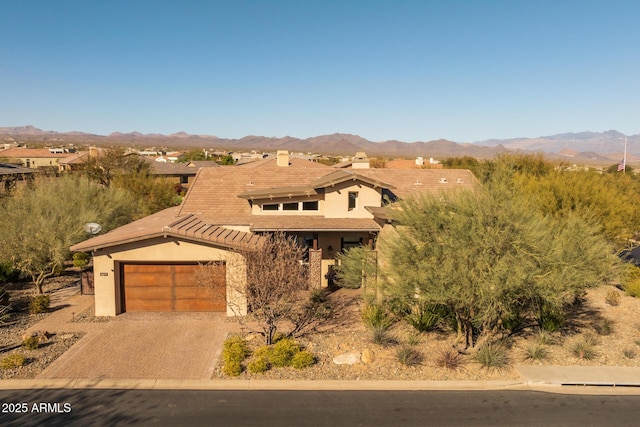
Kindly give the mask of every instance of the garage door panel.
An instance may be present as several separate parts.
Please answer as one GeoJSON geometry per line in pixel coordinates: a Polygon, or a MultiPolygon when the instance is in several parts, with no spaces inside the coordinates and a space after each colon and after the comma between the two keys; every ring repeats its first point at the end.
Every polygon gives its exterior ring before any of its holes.
{"type": "Polygon", "coordinates": [[[175,300],[175,307],[174,311],[226,311],[226,305],[214,302],[210,300],[194,299],[181,299],[179,300],[175,300]]]}
{"type": "Polygon", "coordinates": [[[139,287],[127,287],[127,299],[172,299],[172,291],[171,287],[139,287]]]}
{"type": "Polygon", "coordinates": [[[131,312],[138,311],[156,311],[161,312],[172,311],[172,303],[171,299],[127,299],[127,304],[126,309],[131,312]]]}
{"type": "Polygon", "coordinates": [[[224,263],[214,267],[213,275],[217,288],[213,290],[200,287],[196,284],[195,275],[200,266],[196,264],[124,264],[122,269],[125,306],[125,311],[226,311],[226,279],[225,275],[226,269],[224,263]]]}

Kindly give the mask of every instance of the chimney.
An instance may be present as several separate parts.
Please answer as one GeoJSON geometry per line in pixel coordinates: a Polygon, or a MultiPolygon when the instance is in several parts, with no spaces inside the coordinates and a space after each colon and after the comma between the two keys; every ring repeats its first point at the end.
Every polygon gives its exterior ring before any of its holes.
{"type": "Polygon", "coordinates": [[[277,166],[282,167],[288,167],[289,165],[289,154],[287,150],[278,150],[277,153],[277,166]]]}
{"type": "Polygon", "coordinates": [[[424,158],[422,157],[416,157],[415,162],[416,166],[423,166],[424,164],[424,158]]]}
{"type": "Polygon", "coordinates": [[[356,152],[356,154],[353,160],[352,164],[352,168],[355,169],[369,169],[370,165],[370,162],[365,152],[356,152]]]}

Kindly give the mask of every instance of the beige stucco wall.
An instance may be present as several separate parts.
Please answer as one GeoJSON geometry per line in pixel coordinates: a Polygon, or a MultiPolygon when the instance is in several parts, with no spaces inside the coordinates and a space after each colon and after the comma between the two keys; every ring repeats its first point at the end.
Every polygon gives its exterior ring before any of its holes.
{"type": "Polygon", "coordinates": [[[325,218],[373,218],[373,215],[365,209],[366,206],[373,207],[380,207],[382,199],[380,188],[375,189],[365,184],[357,183],[352,181],[325,188],[324,213],[325,218]],[[358,197],[355,209],[348,211],[348,192],[358,192],[358,197]]]}
{"type": "Polygon", "coordinates": [[[246,314],[246,299],[241,291],[246,275],[246,268],[243,258],[238,254],[222,248],[180,240],[174,237],[150,239],[146,241],[127,244],[108,249],[95,251],[94,260],[95,314],[99,316],[114,316],[120,313],[120,286],[118,262],[195,262],[226,261],[227,288],[227,316],[246,314]]]}

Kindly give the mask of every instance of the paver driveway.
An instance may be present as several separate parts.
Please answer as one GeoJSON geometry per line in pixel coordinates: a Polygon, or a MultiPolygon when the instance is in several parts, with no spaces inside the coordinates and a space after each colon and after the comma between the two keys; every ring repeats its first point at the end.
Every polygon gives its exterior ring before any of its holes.
{"type": "Polygon", "coordinates": [[[225,336],[225,313],[125,313],[106,323],[91,325],[86,335],[68,351],[40,374],[37,378],[84,378],[88,379],[109,378],[152,379],[210,379],[225,336]]]}

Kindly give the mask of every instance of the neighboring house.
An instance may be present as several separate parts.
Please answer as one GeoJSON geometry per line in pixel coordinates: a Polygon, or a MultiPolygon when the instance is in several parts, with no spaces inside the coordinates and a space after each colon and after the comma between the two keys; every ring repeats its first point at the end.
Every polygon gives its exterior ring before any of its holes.
{"type": "Polygon", "coordinates": [[[222,273],[221,288],[241,276],[245,264],[235,250],[257,244],[260,234],[281,231],[297,237],[299,242],[308,247],[311,286],[327,286],[326,275],[338,252],[359,245],[374,246],[376,237],[388,220],[385,204],[401,199],[415,192],[435,192],[474,187],[476,178],[468,170],[433,170],[425,169],[403,170],[374,169],[342,170],[301,159],[289,158],[287,151],[278,151],[276,159],[268,159],[241,166],[200,169],[181,206],[169,209],[73,246],[72,251],[93,251],[94,262],[96,315],[114,315],[127,311],[166,311],[225,310],[231,314],[229,304],[239,298],[227,291],[225,305],[196,286],[192,278],[200,262],[215,261],[222,273]]]}
{"type": "Polygon", "coordinates": [[[161,162],[155,161],[148,157],[144,157],[151,165],[151,173],[156,176],[170,179],[177,184],[179,184],[186,188],[190,186],[196,175],[199,170],[204,167],[221,167],[215,161],[191,161],[183,163],[161,162]]]}
{"type": "Polygon", "coordinates": [[[75,158],[78,153],[66,152],[62,149],[46,148],[8,148],[10,149],[0,150],[0,158],[6,158],[13,162],[19,163],[28,168],[39,168],[48,167],[58,169],[60,168],[60,160],[75,158]]]}

